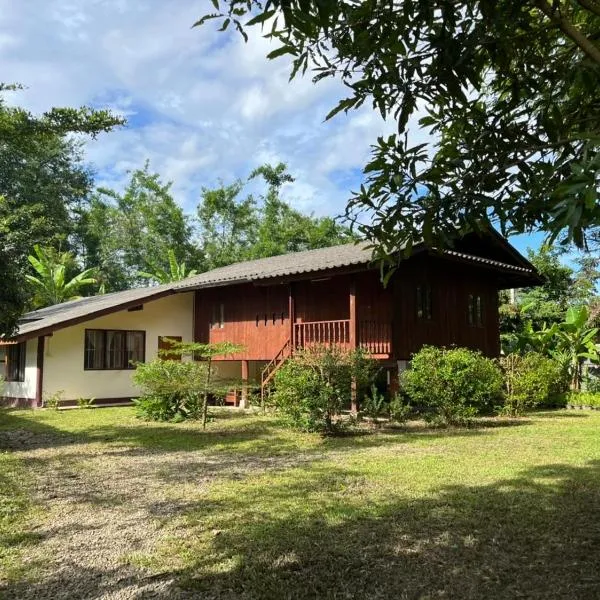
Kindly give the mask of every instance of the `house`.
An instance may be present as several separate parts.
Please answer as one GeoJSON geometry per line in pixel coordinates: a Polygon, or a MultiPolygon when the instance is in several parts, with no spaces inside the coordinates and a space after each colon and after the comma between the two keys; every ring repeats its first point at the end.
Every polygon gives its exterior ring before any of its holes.
{"type": "Polygon", "coordinates": [[[421,245],[414,248],[411,257],[401,261],[386,287],[381,284],[379,265],[372,261],[372,253],[365,243],[351,244],[238,263],[173,283],[81,299],[31,312],[22,317],[15,337],[0,344],[0,359],[3,363],[6,381],[2,397],[4,404],[40,406],[44,397],[60,391],[64,399],[96,398],[98,402],[114,402],[135,397],[138,393],[131,380],[133,362],[153,359],[160,348],[169,348],[166,338],[202,342],[230,341],[245,348],[236,355],[220,357],[216,364],[221,375],[264,387],[277,369],[296,349],[316,344],[334,344],[346,348],[362,347],[381,363],[391,386],[414,352],[425,344],[467,346],[490,356],[499,355],[498,290],[535,285],[541,282],[533,266],[500,235],[492,231],[484,236],[471,234],[461,239],[452,250],[432,251],[421,245]]]}

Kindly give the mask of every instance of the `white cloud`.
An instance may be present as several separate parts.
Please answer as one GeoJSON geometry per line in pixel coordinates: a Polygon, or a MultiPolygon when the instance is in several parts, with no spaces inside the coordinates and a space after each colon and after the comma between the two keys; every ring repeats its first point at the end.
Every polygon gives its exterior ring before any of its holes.
{"type": "Polygon", "coordinates": [[[285,189],[285,196],[296,206],[322,214],[339,214],[376,137],[389,130],[378,116],[367,108],[324,124],[323,117],[345,92],[338,83],[329,80],[314,86],[308,77],[289,83],[289,63],[284,59],[269,61],[265,58],[271,43],[254,32],[248,45],[236,34],[218,34],[213,23],[192,30],[191,25],[209,6],[156,0],[57,0],[53,2],[0,0],[3,18],[0,30],[0,51],[4,81],[19,81],[30,88],[12,99],[37,112],[54,105],[102,104],[129,118],[130,126],[87,143],[87,156],[96,169],[98,181],[111,185],[123,185],[127,170],[141,166],[147,157],[165,179],[172,179],[178,200],[189,210],[193,209],[201,186],[246,175],[264,161],[286,161],[298,181],[285,189]]]}

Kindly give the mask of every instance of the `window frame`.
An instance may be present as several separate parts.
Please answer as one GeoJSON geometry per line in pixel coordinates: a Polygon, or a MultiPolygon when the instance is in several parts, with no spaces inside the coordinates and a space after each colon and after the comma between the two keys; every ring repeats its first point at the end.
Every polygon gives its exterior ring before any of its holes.
{"type": "Polygon", "coordinates": [[[223,329],[225,326],[225,307],[224,302],[217,302],[213,303],[210,321],[210,329],[223,329]]]}
{"type": "Polygon", "coordinates": [[[142,358],[136,362],[145,362],[146,358],[146,330],[116,329],[86,328],[84,332],[84,371],[112,371],[135,370],[136,367],[129,362],[128,357],[129,352],[127,346],[128,334],[133,333],[142,335],[142,358]],[[87,366],[87,344],[88,332],[100,332],[103,334],[102,355],[102,367],[91,367],[87,366]],[[107,367],[107,333],[123,333],[123,342],[121,350],[124,366],[112,367],[107,367]]]}
{"type": "Polygon", "coordinates": [[[3,361],[4,369],[4,379],[6,383],[22,383],[25,381],[26,369],[26,364],[27,342],[23,341],[15,344],[7,344],[5,347],[5,360],[3,361]],[[17,361],[11,358],[11,352],[14,348],[18,353],[18,357],[17,361]],[[17,362],[16,368],[16,376],[13,377],[12,362],[17,362]]]}
{"type": "Polygon", "coordinates": [[[416,318],[420,321],[433,321],[433,287],[429,284],[424,283],[422,284],[418,284],[415,289],[415,303],[416,311],[415,309],[416,318]]]}
{"type": "Polygon", "coordinates": [[[484,309],[484,303],[483,294],[474,292],[468,293],[467,306],[467,319],[469,327],[478,328],[482,328],[485,326],[484,309]]]}

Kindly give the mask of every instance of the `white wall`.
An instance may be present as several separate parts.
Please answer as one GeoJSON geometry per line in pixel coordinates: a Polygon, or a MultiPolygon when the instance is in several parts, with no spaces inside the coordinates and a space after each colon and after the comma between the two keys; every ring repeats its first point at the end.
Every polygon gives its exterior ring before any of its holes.
{"type": "Polygon", "coordinates": [[[0,392],[0,396],[15,398],[23,398],[31,400],[35,400],[36,393],[37,373],[37,338],[30,340],[26,342],[26,352],[25,375],[24,382],[6,382],[0,392]]]}
{"type": "Polygon", "coordinates": [[[105,329],[142,330],[146,332],[146,361],[156,358],[158,347],[158,337],[181,336],[186,341],[193,341],[193,292],[169,296],[144,304],[143,310],[134,312],[122,311],[91,320],[84,323],[56,331],[52,337],[46,338],[43,385],[43,392],[46,396],[62,390],[62,399],[69,400],[80,398],[120,398],[138,396],[140,391],[132,384],[133,370],[84,371],[84,345],[85,329],[105,329]]]}

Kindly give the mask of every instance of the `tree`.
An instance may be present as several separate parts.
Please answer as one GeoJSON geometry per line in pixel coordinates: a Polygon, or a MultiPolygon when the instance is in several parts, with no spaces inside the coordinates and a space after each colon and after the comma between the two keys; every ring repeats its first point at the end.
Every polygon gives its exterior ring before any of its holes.
{"type": "Polygon", "coordinates": [[[160,284],[164,284],[172,282],[180,281],[188,277],[192,277],[198,273],[194,269],[188,271],[185,262],[179,263],[178,264],[174,249],[169,249],[168,252],[169,269],[168,271],[156,265],[152,265],[152,272],[140,272],[139,276],[143,278],[156,281],[160,284]]]}
{"type": "Polygon", "coordinates": [[[33,303],[36,308],[48,306],[80,298],[79,292],[83,287],[95,284],[97,281],[94,277],[97,269],[86,269],[68,280],[67,273],[69,268],[74,262],[73,256],[67,252],[57,252],[50,248],[42,248],[37,243],[34,247],[35,256],[31,255],[28,258],[34,270],[36,275],[25,274],[25,278],[34,288],[35,294],[33,303]]]}
{"type": "Polygon", "coordinates": [[[544,280],[542,285],[529,289],[517,290],[513,303],[506,293],[502,295],[500,307],[500,328],[505,348],[512,346],[516,341],[516,336],[524,331],[527,326],[536,331],[543,329],[545,325],[549,326],[563,322],[567,309],[571,306],[585,305],[591,308],[598,302],[597,285],[600,274],[597,269],[598,259],[589,254],[578,257],[574,262],[576,268],[563,263],[561,250],[548,245],[542,245],[536,252],[528,248],[528,257],[544,280]]]}
{"type": "Polygon", "coordinates": [[[7,106],[3,96],[8,92],[15,91],[20,87],[0,84],[0,259],[3,284],[0,288],[0,334],[10,335],[14,330],[18,316],[23,312],[27,298],[21,282],[28,267],[27,259],[33,240],[44,246],[67,247],[74,228],[74,212],[91,188],[91,176],[82,163],[80,138],[74,138],[72,134],[81,134],[93,136],[123,124],[123,120],[104,110],[61,108],[53,108],[38,117],[21,108],[7,106]]]}
{"type": "Polygon", "coordinates": [[[488,228],[490,219],[499,224],[505,233],[544,230],[553,238],[586,246],[586,232],[595,232],[600,224],[600,204],[598,200],[600,157],[600,105],[597,92],[600,81],[600,5],[597,0],[406,0],[391,2],[368,0],[362,2],[301,0],[213,0],[214,11],[203,16],[195,25],[218,18],[222,31],[234,26],[247,39],[247,30],[259,27],[277,45],[267,58],[292,57],[291,78],[310,72],[314,82],[334,77],[342,81],[348,94],[330,112],[326,118],[370,104],[386,119],[396,121],[398,133],[377,139],[370,162],[365,167],[366,181],[349,201],[347,212],[365,236],[375,241],[384,257],[406,242],[408,254],[414,242],[423,239],[430,244],[449,244],[461,232],[488,228]],[[416,139],[419,127],[425,129],[426,142],[416,139]]]}
{"type": "Polygon", "coordinates": [[[247,181],[263,177],[268,189],[256,199],[251,195],[241,197],[246,184],[239,180],[230,185],[223,185],[213,190],[203,189],[202,200],[198,208],[202,249],[208,268],[215,268],[243,260],[263,258],[287,253],[324,247],[348,242],[355,239],[348,227],[341,225],[331,218],[302,214],[280,198],[281,186],[294,181],[285,164],[281,163],[274,166],[266,164],[254,170],[247,181]]]}
{"type": "Polygon", "coordinates": [[[80,243],[86,266],[98,266],[107,289],[111,291],[124,289],[146,282],[140,274],[149,267],[155,271],[159,269],[167,273],[170,269],[169,251],[173,251],[177,262],[186,262],[194,267],[201,265],[201,256],[192,242],[192,227],[188,218],[171,194],[171,183],[163,183],[159,174],[150,172],[148,162],[143,169],[134,170],[123,194],[104,188],[99,189],[89,204],[82,212],[83,229],[80,243]]]}
{"type": "Polygon", "coordinates": [[[222,184],[217,188],[213,189],[203,188],[197,212],[200,229],[200,237],[207,268],[212,269],[247,259],[249,255],[251,246],[255,240],[257,226],[256,203],[251,194],[245,198],[239,197],[244,188],[244,184],[240,179],[229,185],[222,184]]]}

